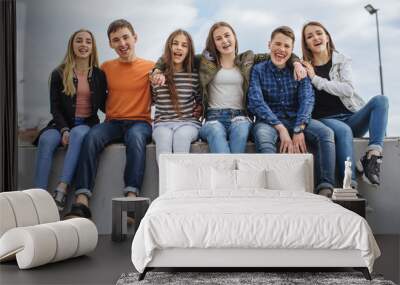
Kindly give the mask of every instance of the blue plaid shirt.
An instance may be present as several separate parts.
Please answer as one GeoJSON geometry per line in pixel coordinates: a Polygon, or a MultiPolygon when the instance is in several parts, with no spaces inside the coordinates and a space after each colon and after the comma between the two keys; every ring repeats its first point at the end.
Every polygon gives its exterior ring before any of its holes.
{"type": "Polygon", "coordinates": [[[292,69],[287,66],[282,69],[278,68],[269,60],[255,65],[251,71],[250,86],[248,92],[248,108],[251,113],[256,116],[256,120],[272,125],[282,124],[281,120],[290,120],[294,121],[294,126],[298,126],[308,123],[310,119],[315,100],[312,85],[308,76],[300,81],[295,80],[293,74],[292,69]]]}

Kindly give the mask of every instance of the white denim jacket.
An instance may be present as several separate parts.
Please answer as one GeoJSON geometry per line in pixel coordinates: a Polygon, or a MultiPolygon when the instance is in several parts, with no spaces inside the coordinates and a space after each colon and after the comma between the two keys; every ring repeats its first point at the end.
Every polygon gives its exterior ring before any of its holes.
{"type": "Polygon", "coordinates": [[[346,57],[338,52],[334,51],[332,55],[332,65],[331,69],[329,73],[330,80],[328,80],[319,76],[315,75],[312,80],[312,83],[315,88],[319,90],[323,90],[333,95],[338,96],[346,108],[352,112],[356,112],[363,107],[365,103],[363,99],[355,92],[352,80],[352,76],[351,59],[346,57]]]}

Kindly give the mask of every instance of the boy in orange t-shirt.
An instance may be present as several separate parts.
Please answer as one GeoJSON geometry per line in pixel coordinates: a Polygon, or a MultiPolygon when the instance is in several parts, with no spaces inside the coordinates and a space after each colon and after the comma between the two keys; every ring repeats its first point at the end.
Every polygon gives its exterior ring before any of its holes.
{"type": "Polygon", "coordinates": [[[77,172],[76,194],[76,202],[72,207],[68,216],[80,216],[87,217],[91,216],[88,204],[94,185],[99,155],[107,145],[113,142],[123,142],[126,146],[126,163],[124,177],[125,186],[124,191],[125,196],[138,196],[143,181],[146,151],[146,144],[150,142],[152,133],[150,113],[151,101],[149,74],[155,63],[137,57],[135,51],[135,45],[137,41],[137,36],[132,26],[128,21],[121,19],[112,22],[109,26],[107,31],[110,47],[115,50],[119,57],[104,63],[101,68],[106,74],[108,89],[108,95],[106,103],[106,121],[93,127],[87,135],[81,150],[81,154],[77,172]]]}

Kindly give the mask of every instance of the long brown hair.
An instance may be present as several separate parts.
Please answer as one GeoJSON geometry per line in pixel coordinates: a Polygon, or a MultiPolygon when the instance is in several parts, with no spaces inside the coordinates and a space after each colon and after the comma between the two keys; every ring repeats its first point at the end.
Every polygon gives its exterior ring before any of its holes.
{"type": "Polygon", "coordinates": [[[172,46],[174,38],[179,35],[183,35],[186,37],[188,44],[188,52],[183,62],[183,67],[184,71],[190,73],[193,71],[194,53],[194,47],[192,39],[190,35],[186,30],[178,29],[171,33],[168,38],[165,44],[163,56],[163,60],[166,66],[164,74],[166,78],[166,82],[169,90],[170,98],[173,104],[175,110],[180,116],[180,111],[179,107],[178,96],[176,89],[176,86],[174,80],[174,75],[176,71],[173,61],[173,55],[172,46]]]}
{"type": "Polygon", "coordinates": [[[329,41],[327,42],[327,46],[329,57],[331,57],[334,50],[335,51],[336,50],[330,34],[327,30],[320,22],[314,21],[310,21],[303,26],[302,31],[302,41],[301,39],[302,45],[303,60],[312,62],[313,56],[311,51],[307,46],[305,33],[305,29],[309,26],[317,26],[323,29],[323,30],[328,37],[329,41]]]}
{"type": "Polygon", "coordinates": [[[214,31],[218,28],[222,27],[226,27],[230,29],[232,32],[234,36],[235,40],[235,55],[239,54],[238,53],[238,43],[237,36],[232,26],[225,22],[221,21],[219,22],[214,23],[210,29],[207,37],[205,50],[210,53],[211,57],[215,59],[217,63],[218,66],[220,66],[220,54],[216,47],[213,36],[214,31]]]}
{"type": "Polygon", "coordinates": [[[63,84],[64,89],[63,90],[64,93],[69,96],[73,96],[76,92],[76,89],[73,83],[74,72],[73,70],[75,66],[75,55],[73,49],[73,42],[77,34],[81,32],[86,32],[90,34],[92,41],[92,51],[89,58],[89,70],[93,67],[98,67],[99,63],[98,62],[98,56],[96,44],[95,39],[92,33],[88,30],[84,29],[80,29],[72,34],[69,39],[66,53],[62,62],[58,68],[62,74],[63,84]]]}

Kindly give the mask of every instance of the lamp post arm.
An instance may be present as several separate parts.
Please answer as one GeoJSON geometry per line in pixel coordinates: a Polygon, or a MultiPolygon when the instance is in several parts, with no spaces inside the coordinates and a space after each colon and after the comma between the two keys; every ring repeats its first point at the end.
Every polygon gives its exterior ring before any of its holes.
{"type": "Polygon", "coordinates": [[[380,81],[381,91],[381,95],[384,95],[383,81],[382,66],[381,56],[380,41],[379,27],[378,16],[378,11],[375,12],[376,18],[377,36],[378,43],[378,47],[379,63],[380,81]]]}

